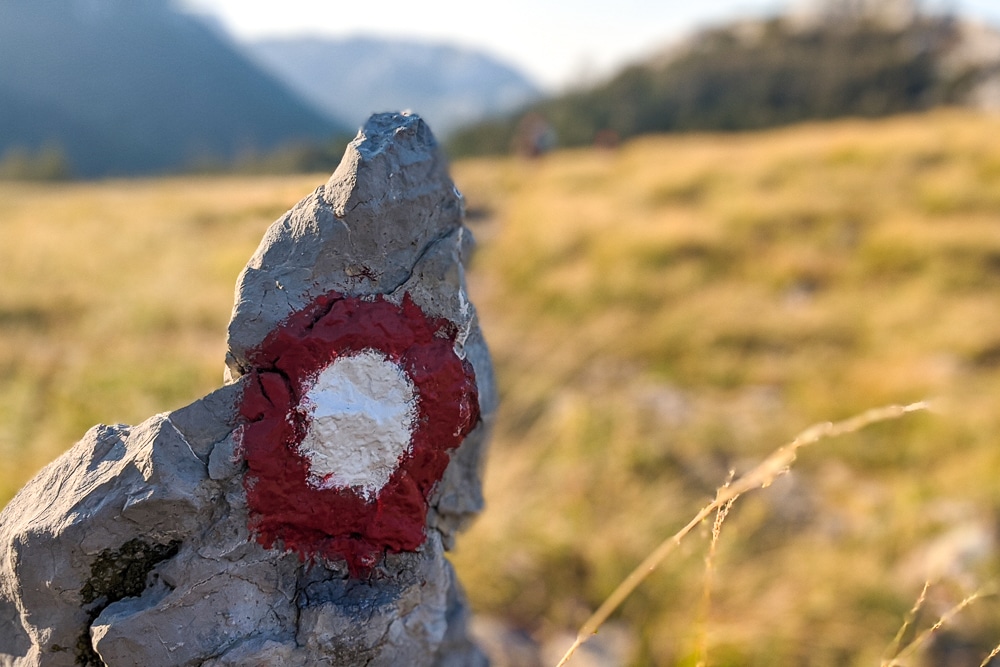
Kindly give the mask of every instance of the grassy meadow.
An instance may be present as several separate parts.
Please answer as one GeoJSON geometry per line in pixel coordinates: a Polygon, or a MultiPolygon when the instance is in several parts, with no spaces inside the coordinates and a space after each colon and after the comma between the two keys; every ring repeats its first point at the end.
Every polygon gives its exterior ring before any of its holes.
{"type": "MultiPolygon", "coordinates": [[[[468,278],[498,370],[502,404],[486,474],[487,511],[460,541],[453,559],[476,610],[544,641],[574,631],[638,562],[689,519],[733,473],[742,473],[808,425],[887,404],[933,399],[935,408],[804,449],[792,472],[768,488],[739,498],[726,520],[706,576],[711,521],[687,540],[626,602],[612,621],[629,646],[631,664],[736,667],[880,665],[926,582],[932,582],[903,646],[973,592],[982,595],[897,664],[978,666],[1000,639],[1000,564],[996,546],[1000,501],[1000,117],[950,111],[878,121],[844,121],[748,134],[648,137],[608,150],[559,151],[531,163],[517,158],[461,161],[452,166],[480,246],[468,278]]],[[[221,383],[225,334],[236,276],[270,222],[326,178],[320,174],[290,177],[212,177],[54,185],[0,184],[0,503],[94,423],[135,422],[194,400],[221,383]]]]}

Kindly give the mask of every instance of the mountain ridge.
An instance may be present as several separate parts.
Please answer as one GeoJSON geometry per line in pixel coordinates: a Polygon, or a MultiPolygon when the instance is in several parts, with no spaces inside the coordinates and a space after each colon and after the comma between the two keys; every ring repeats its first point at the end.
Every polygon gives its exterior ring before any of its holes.
{"type": "Polygon", "coordinates": [[[86,177],[169,172],[189,168],[201,162],[226,162],[244,154],[267,151],[299,141],[317,142],[346,131],[346,127],[311,108],[275,78],[261,72],[214,28],[179,10],[170,0],[145,0],[142,4],[125,0],[7,0],[0,5],[0,61],[9,65],[0,69],[0,118],[7,131],[0,133],[0,156],[12,150],[36,151],[55,145],[64,153],[73,174],[86,177]]]}
{"type": "Polygon", "coordinates": [[[486,53],[449,44],[411,39],[387,39],[366,35],[338,38],[313,35],[255,40],[243,44],[244,50],[266,70],[287,83],[290,88],[332,116],[348,120],[360,126],[371,113],[409,109],[421,115],[439,136],[444,136],[459,126],[514,110],[541,97],[541,90],[526,75],[486,53]]]}

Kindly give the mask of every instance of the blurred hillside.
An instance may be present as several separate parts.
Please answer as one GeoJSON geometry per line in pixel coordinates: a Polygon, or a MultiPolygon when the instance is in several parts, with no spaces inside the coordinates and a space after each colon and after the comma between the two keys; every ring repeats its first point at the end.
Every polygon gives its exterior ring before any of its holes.
{"type": "Polygon", "coordinates": [[[342,39],[313,37],[256,40],[245,45],[250,55],[304,98],[333,117],[361,126],[370,114],[383,111],[411,109],[429,122],[438,136],[445,136],[457,127],[512,111],[540,97],[540,90],[521,73],[483,53],[440,44],[362,37],[342,39]]]}
{"type": "MultiPolygon", "coordinates": [[[[933,398],[936,409],[804,449],[790,476],[737,502],[722,529],[706,604],[705,553],[711,526],[704,526],[649,578],[594,641],[619,636],[625,664],[692,667],[706,646],[713,667],[846,667],[879,665],[926,581],[933,582],[907,642],[975,590],[983,594],[901,664],[911,667],[977,666],[1000,640],[1000,531],[1000,411],[1000,116],[953,110],[881,120],[836,121],[761,132],[644,137],[613,150],[558,150],[545,160],[487,159],[460,161],[453,166],[479,246],[469,273],[470,291],[495,358],[502,404],[486,474],[487,511],[459,541],[453,560],[481,619],[491,619],[527,646],[518,667],[539,665],[533,643],[556,647],[660,541],[690,519],[732,472],[742,473],[806,426],[885,404],[933,398]]],[[[233,283],[269,223],[328,176],[182,178],[54,185],[0,183],[0,502],[95,423],[135,422],[199,397],[220,384],[233,283]]]]}
{"type": "Polygon", "coordinates": [[[236,158],[302,142],[319,144],[349,130],[307,105],[272,77],[264,74],[216,31],[194,17],[175,10],[169,0],[4,0],[0,5],[0,157],[0,172],[15,172],[17,165],[30,176],[98,176],[175,171],[206,163],[226,163],[236,158]]]}
{"type": "Polygon", "coordinates": [[[514,109],[540,96],[538,91],[522,74],[478,52],[438,45],[374,39],[333,40],[294,38],[237,46],[210,17],[186,13],[175,0],[8,0],[0,5],[0,178],[51,179],[145,174],[191,170],[298,171],[333,169],[346,142],[373,111],[411,108],[427,115],[440,135],[457,126],[514,109]]]}
{"type": "Polygon", "coordinates": [[[952,17],[920,14],[916,0],[803,0],[781,17],[737,22],[704,30],[594,86],[546,99],[524,75],[482,53],[442,45],[387,39],[296,37],[235,45],[210,18],[181,12],[179,0],[10,0],[0,4],[0,172],[3,178],[51,179],[187,171],[285,172],[333,169],[345,142],[372,111],[410,108],[427,118],[455,156],[543,152],[554,146],[613,145],[630,137],[661,132],[726,131],[757,129],[816,119],[887,116],[947,105],[1000,109],[1000,31],[952,17]]]}
{"type": "Polygon", "coordinates": [[[810,120],[843,117],[875,117],[918,111],[944,105],[963,105],[1000,109],[1000,31],[947,16],[921,15],[912,1],[826,0],[799,4],[785,16],[764,20],[746,20],[701,31],[645,62],[632,65],[605,82],[532,105],[520,113],[464,129],[452,137],[449,146],[453,155],[500,154],[515,148],[523,153],[546,149],[547,145],[573,146],[611,143],[628,137],[659,132],[726,131],[757,129],[810,120]],[[537,130],[544,122],[546,135],[537,130]],[[536,145],[542,136],[546,145],[536,145]]]}

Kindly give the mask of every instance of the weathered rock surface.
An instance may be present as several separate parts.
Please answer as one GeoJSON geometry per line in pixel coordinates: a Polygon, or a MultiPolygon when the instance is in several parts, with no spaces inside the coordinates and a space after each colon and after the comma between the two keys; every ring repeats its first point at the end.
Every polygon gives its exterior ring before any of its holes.
{"type": "Polygon", "coordinates": [[[472,241],[462,224],[463,206],[428,127],[414,115],[374,115],[350,147],[333,177],[272,225],[240,278],[229,333],[226,386],[187,407],[134,426],[98,426],[29,483],[0,514],[0,665],[129,665],[476,665],[486,661],[466,636],[467,611],[454,572],[444,556],[458,529],[481,508],[479,468],[496,401],[489,356],[464,289],[463,263],[472,241]],[[311,462],[350,450],[350,441],[326,452],[316,433],[328,439],[356,419],[411,437],[397,461],[373,457],[370,483],[357,483],[367,469],[354,465],[351,481],[340,483],[334,469],[311,470],[311,462]],[[406,388],[389,397],[365,394],[363,380],[329,382],[341,395],[325,395],[317,378],[338,360],[360,356],[406,388]]]}

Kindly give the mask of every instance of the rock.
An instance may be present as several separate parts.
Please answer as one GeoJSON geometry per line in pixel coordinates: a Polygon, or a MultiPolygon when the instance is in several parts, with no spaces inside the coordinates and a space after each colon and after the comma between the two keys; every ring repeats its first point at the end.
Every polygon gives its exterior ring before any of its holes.
{"type": "MultiPolygon", "coordinates": [[[[610,623],[603,626],[598,633],[574,652],[571,664],[581,667],[616,667],[629,664],[633,661],[636,644],[635,638],[630,631],[623,626],[615,623],[610,623]]],[[[541,648],[542,663],[548,665],[558,663],[575,640],[575,635],[568,633],[557,633],[544,642],[541,648]]]]}
{"type": "Polygon", "coordinates": [[[503,620],[498,618],[485,617],[480,615],[473,619],[470,629],[477,643],[487,655],[492,667],[543,667],[539,644],[525,631],[512,627],[503,620]]]}
{"type": "Polygon", "coordinates": [[[462,224],[463,206],[429,128],[413,114],[374,115],[350,146],[333,177],[271,226],[239,279],[229,334],[226,386],[183,409],[153,417],[138,426],[98,426],[26,485],[0,516],[0,665],[110,665],[477,665],[486,661],[465,633],[469,612],[445,552],[462,526],[482,508],[480,473],[484,446],[496,403],[490,359],[464,286],[463,263],[472,241],[462,224]]]}
{"type": "MultiPolygon", "coordinates": [[[[971,504],[947,500],[940,500],[930,504],[922,514],[925,529],[932,533],[921,544],[904,555],[897,566],[897,573],[900,584],[911,590],[917,589],[926,582],[948,582],[969,594],[985,586],[984,577],[986,566],[996,558],[997,549],[996,518],[989,512],[985,512],[971,504]]],[[[945,603],[936,613],[945,613],[954,601],[945,603]]]]}

